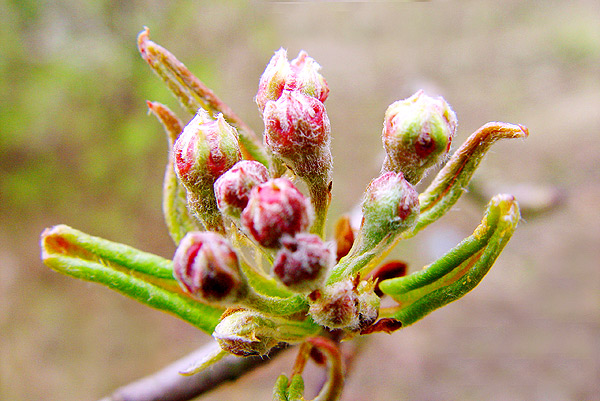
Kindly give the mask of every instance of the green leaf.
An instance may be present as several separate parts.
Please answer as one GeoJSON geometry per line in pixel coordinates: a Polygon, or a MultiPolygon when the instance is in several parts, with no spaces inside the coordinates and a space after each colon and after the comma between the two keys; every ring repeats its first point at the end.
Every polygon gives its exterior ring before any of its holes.
{"type": "Polygon", "coordinates": [[[49,267],[61,273],[84,280],[99,283],[149,306],[171,313],[193,325],[210,335],[218,323],[223,310],[210,305],[203,304],[185,295],[172,275],[172,265],[171,261],[149,253],[143,252],[131,247],[88,235],[64,225],[60,225],[45,230],[42,234],[41,244],[43,261],[49,267]]]}
{"type": "Polygon", "coordinates": [[[403,326],[409,325],[422,318],[434,310],[460,298],[470,291],[480,282],[491,267],[512,235],[520,218],[518,205],[511,195],[496,195],[489,204],[485,215],[481,223],[471,236],[467,238],[441,258],[422,270],[406,276],[382,281],[379,286],[382,292],[392,297],[400,305],[380,311],[383,317],[390,317],[401,321],[403,326]]]}

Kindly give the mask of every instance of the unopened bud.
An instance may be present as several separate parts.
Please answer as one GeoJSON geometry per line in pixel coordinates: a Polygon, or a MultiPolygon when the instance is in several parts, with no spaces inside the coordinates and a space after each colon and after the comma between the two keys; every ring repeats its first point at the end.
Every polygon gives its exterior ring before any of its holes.
{"type": "Polygon", "coordinates": [[[244,295],[246,286],[241,276],[238,258],[232,247],[226,239],[220,235],[212,232],[189,232],[181,241],[176,251],[173,262],[174,276],[185,292],[202,301],[210,303],[214,302],[226,304],[234,302],[244,295]]]}
{"type": "Polygon", "coordinates": [[[380,299],[374,292],[375,283],[371,281],[362,281],[357,284],[356,279],[348,279],[336,283],[310,295],[311,301],[309,312],[314,321],[320,325],[333,329],[344,329],[353,332],[359,331],[374,323],[378,317],[380,304],[380,299]]]}
{"type": "Polygon", "coordinates": [[[320,66],[315,60],[308,56],[306,52],[301,51],[296,59],[288,62],[286,49],[280,48],[271,59],[260,79],[259,84],[259,88],[255,100],[261,112],[263,112],[268,101],[275,101],[279,99],[284,89],[301,91],[307,95],[314,97],[322,102],[326,100],[329,90],[326,82],[322,75],[318,73],[320,66]]]}
{"type": "Polygon", "coordinates": [[[395,102],[389,106],[385,114],[384,125],[382,137],[385,150],[387,155],[384,164],[384,171],[402,172],[407,180],[412,184],[418,183],[425,174],[427,169],[442,161],[448,152],[457,128],[457,119],[454,112],[442,97],[433,98],[428,96],[421,90],[409,98],[395,102]]]}
{"type": "Polygon", "coordinates": [[[410,183],[404,179],[402,173],[387,172],[374,179],[368,186],[362,203],[363,219],[360,231],[362,236],[363,247],[370,249],[379,243],[385,236],[398,234],[413,226],[416,222],[420,212],[418,193],[410,183]]]}
{"type": "Polygon", "coordinates": [[[293,170],[295,174],[304,179],[312,180],[316,177],[320,177],[323,181],[328,182],[332,167],[332,160],[330,148],[330,123],[323,103],[314,97],[308,96],[301,92],[285,90],[277,101],[272,101],[267,103],[263,116],[265,128],[265,143],[270,150],[293,170]]]}
{"type": "Polygon", "coordinates": [[[273,266],[273,273],[283,284],[294,291],[306,293],[312,292],[320,286],[324,278],[325,274],[332,262],[332,253],[325,243],[321,240],[319,236],[312,234],[300,233],[293,237],[289,236],[284,236],[281,241],[281,247],[278,251],[273,266]]]}
{"type": "Polygon", "coordinates": [[[292,182],[284,178],[276,178],[256,186],[252,189],[248,203],[241,216],[242,225],[259,244],[268,248],[277,248],[283,235],[287,234],[293,236],[297,233],[304,231],[308,228],[312,219],[312,209],[308,199],[294,186],[292,182]]]}
{"type": "Polygon", "coordinates": [[[322,330],[316,326],[308,326],[302,322],[296,322],[289,319],[267,316],[255,311],[241,309],[227,312],[214,330],[213,335],[222,349],[238,356],[265,355],[273,348],[281,343],[297,343],[309,336],[316,334],[314,330],[322,330]]]}
{"type": "Polygon", "coordinates": [[[299,90],[305,94],[313,97],[324,103],[328,96],[329,92],[328,84],[322,75],[318,72],[322,67],[304,51],[300,51],[297,57],[293,60],[291,62],[292,69],[294,74],[295,82],[289,85],[289,88],[299,90]]]}
{"type": "Polygon", "coordinates": [[[241,160],[216,180],[214,184],[214,190],[219,210],[225,214],[235,218],[239,218],[243,210],[247,205],[252,188],[268,180],[269,176],[266,167],[259,162],[246,160],[241,160]]]}
{"type": "Polygon", "coordinates": [[[213,187],[215,180],[242,158],[236,130],[226,122],[220,113],[215,121],[203,110],[199,110],[198,114],[188,123],[174,145],[175,169],[178,176],[188,193],[188,203],[191,209],[197,214],[208,229],[219,230],[222,225],[221,217],[216,204],[213,187]]]}

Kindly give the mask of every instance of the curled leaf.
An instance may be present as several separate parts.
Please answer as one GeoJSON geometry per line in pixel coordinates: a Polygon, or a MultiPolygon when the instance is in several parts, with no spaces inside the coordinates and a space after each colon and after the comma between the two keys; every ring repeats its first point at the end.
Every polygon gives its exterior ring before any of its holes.
{"type": "Polygon", "coordinates": [[[381,315],[399,320],[403,326],[409,325],[422,318],[434,310],[460,298],[470,291],[483,279],[510,238],[515,229],[520,218],[518,205],[511,195],[497,195],[491,200],[481,223],[471,236],[467,238],[441,258],[422,270],[406,276],[382,281],[379,286],[382,292],[392,297],[400,305],[391,308],[383,309],[381,315]]]}

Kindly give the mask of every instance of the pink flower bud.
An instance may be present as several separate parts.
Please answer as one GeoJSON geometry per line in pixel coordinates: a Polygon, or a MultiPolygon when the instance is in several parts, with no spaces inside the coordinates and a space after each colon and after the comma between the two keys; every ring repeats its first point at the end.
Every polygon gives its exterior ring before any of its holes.
{"type": "Polygon", "coordinates": [[[407,180],[412,184],[419,182],[429,168],[441,161],[447,155],[457,128],[457,117],[450,107],[442,97],[433,98],[426,95],[422,90],[408,98],[394,103],[388,107],[385,116],[382,138],[387,157],[384,163],[384,171],[402,172],[407,180]]]}
{"type": "Polygon", "coordinates": [[[268,248],[275,248],[279,246],[281,238],[284,234],[293,235],[307,229],[312,219],[312,209],[308,200],[290,181],[284,178],[277,178],[268,181],[253,188],[251,192],[248,204],[242,213],[241,218],[242,225],[259,244],[268,248]]]}
{"type": "Polygon", "coordinates": [[[291,90],[298,90],[323,102],[327,99],[329,89],[325,80],[322,75],[318,73],[320,66],[315,60],[308,56],[306,52],[301,51],[296,59],[288,62],[286,49],[281,48],[275,54],[270,61],[259,81],[259,88],[255,100],[261,112],[263,112],[268,101],[274,101],[278,100],[284,89],[291,90]]]}
{"type": "Polygon", "coordinates": [[[332,166],[332,160],[330,150],[330,123],[323,103],[317,99],[306,95],[301,92],[285,90],[277,101],[268,102],[263,115],[265,128],[265,143],[272,152],[281,159],[301,178],[309,178],[315,176],[324,176],[327,182],[332,166]]]}
{"type": "Polygon", "coordinates": [[[215,121],[203,110],[199,110],[198,114],[188,123],[174,145],[175,170],[180,180],[187,190],[189,207],[197,214],[208,229],[217,230],[222,226],[222,220],[217,207],[213,189],[214,181],[242,158],[236,130],[226,122],[220,113],[215,121]]]}
{"type": "Polygon", "coordinates": [[[220,235],[212,232],[189,232],[181,241],[176,251],[173,262],[174,276],[185,292],[202,301],[207,302],[231,303],[240,298],[245,290],[245,283],[241,276],[237,255],[227,240],[220,235]]]}
{"type": "Polygon", "coordinates": [[[420,209],[418,193],[410,183],[405,180],[402,173],[387,172],[374,179],[369,185],[366,191],[362,205],[363,220],[361,228],[362,239],[367,247],[371,247],[379,243],[386,235],[400,233],[415,224],[418,218],[420,209]]]}
{"type": "Polygon", "coordinates": [[[267,181],[269,177],[266,167],[259,162],[246,160],[241,160],[216,180],[214,184],[214,190],[219,210],[224,213],[232,217],[239,218],[242,211],[247,205],[251,189],[255,186],[267,181]]]}
{"type": "Polygon", "coordinates": [[[320,286],[324,278],[325,274],[332,262],[332,253],[325,243],[321,240],[319,236],[312,234],[300,233],[294,237],[288,236],[284,236],[281,241],[282,246],[278,251],[273,266],[273,272],[278,279],[285,285],[294,291],[306,293],[312,292],[320,286]]]}
{"type": "Polygon", "coordinates": [[[288,84],[290,85],[286,88],[299,90],[305,94],[313,97],[324,103],[328,96],[329,90],[327,83],[322,75],[318,72],[321,68],[319,64],[304,51],[300,51],[299,55],[293,60],[291,62],[292,69],[294,74],[295,82],[288,84]]]}

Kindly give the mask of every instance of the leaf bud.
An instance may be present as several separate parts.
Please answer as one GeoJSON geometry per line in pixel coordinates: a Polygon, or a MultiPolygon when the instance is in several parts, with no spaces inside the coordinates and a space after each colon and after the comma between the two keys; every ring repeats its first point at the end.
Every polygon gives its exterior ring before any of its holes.
{"type": "Polygon", "coordinates": [[[402,173],[386,172],[370,182],[365,194],[362,205],[363,219],[360,231],[363,248],[369,249],[380,243],[385,236],[397,234],[411,227],[416,223],[420,211],[418,194],[414,187],[404,178],[402,173]]]}
{"type": "Polygon", "coordinates": [[[286,235],[281,239],[281,247],[278,251],[273,266],[273,273],[285,286],[297,292],[308,293],[313,291],[321,286],[326,272],[333,262],[333,254],[326,244],[322,241],[318,235],[303,233],[298,233],[294,237],[286,235]]]}
{"type": "Polygon", "coordinates": [[[242,225],[259,244],[267,248],[276,248],[280,246],[280,241],[284,233],[293,236],[297,233],[304,231],[308,228],[313,217],[312,209],[308,199],[286,178],[275,178],[256,186],[252,189],[248,203],[241,216],[242,225]]]}
{"type": "Polygon", "coordinates": [[[216,180],[214,184],[214,190],[219,210],[225,214],[235,218],[239,218],[243,210],[247,205],[252,188],[268,180],[269,176],[268,172],[265,166],[258,162],[247,160],[241,160],[216,180]]]}
{"type": "Polygon", "coordinates": [[[221,230],[222,224],[221,216],[217,208],[213,187],[215,180],[241,159],[241,153],[236,130],[225,121],[224,117],[220,113],[214,121],[205,110],[200,109],[196,115],[186,126],[174,145],[175,169],[178,177],[187,190],[189,207],[197,214],[209,230],[221,230]]]}
{"type": "Polygon", "coordinates": [[[289,319],[263,315],[259,312],[242,309],[226,311],[221,321],[214,329],[213,336],[217,341],[222,349],[238,356],[265,355],[273,348],[281,343],[297,343],[322,329],[316,325],[308,326],[303,322],[296,322],[289,319]]]}
{"type": "Polygon", "coordinates": [[[270,101],[275,101],[279,99],[284,89],[293,90],[298,90],[323,102],[327,99],[329,88],[323,76],[319,73],[320,65],[305,52],[301,51],[296,59],[288,62],[286,49],[281,48],[274,54],[261,77],[259,81],[259,88],[255,100],[261,113],[264,111],[266,104],[270,101]]]}
{"type": "Polygon", "coordinates": [[[304,179],[313,180],[317,177],[328,183],[332,168],[332,158],[330,148],[330,123],[323,102],[299,91],[284,90],[280,98],[276,101],[269,101],[264,109],[265,142],[270,151],[279,158],[293,170],[295,174],[304,179]]]}
{"type": "Polygon", "coordinates": [[[181,241],[176,251],[173,261],[173,272],[174,276],[183,290],[195,298],[203,302],[228,304],[234,302],[244,296],[246,289],[246,284],[241,275],[238,258],[230,243],[222,235],[212,232],[196,232],[188,232],[181,241]]]}
{"type": "Polygon", "coordinates": [[[429,168],[442,161],[449,151],[454,136],[457,128],[457,119],[455,113],[441,96],[436,98],[430,97],[421,90],[405,100],[397,101],[390,105],[386,111],[382,136],[383,143],[386,153],[386,158],[383,167],[384,171],[402,172],[407,180],[413,185],[419,182],[429,168]]]}

